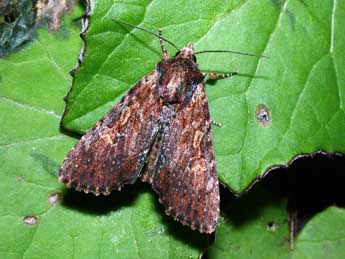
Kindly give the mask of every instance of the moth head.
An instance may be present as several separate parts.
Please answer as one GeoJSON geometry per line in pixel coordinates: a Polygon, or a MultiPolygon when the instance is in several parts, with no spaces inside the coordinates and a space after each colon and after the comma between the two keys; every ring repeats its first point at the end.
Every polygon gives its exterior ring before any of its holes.
{"type": "Polygon", "coordinates": [[[157,66],[158,75],[157,90],[157,94],[167,103],[172,103],[181,102],[185,99],[187,92],[192,88],[198,84],[203,82],[204,78],[203,74],[199,71],[194,54],[193,45],[188,45],[177,52],[174,58],[169,59],[161,61],[157,66]]]}
{"type": "Polygon", "coordinates": [[[187,46],[183,48],[178,52],[176,53],[175,57],[179,57],[191,60],[195,62],[196,62],[196,58],[194,54],[194,48],[193,44],[188,44],[187,46]]]}

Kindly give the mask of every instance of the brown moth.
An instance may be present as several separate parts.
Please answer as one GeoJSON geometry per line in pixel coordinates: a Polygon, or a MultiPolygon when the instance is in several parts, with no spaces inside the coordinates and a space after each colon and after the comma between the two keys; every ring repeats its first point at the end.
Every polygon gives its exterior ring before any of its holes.
{"type": "MultiPolygon", "coordinates": [[[[133,184],[139,176],[142,181],[150,183],[159,196],[159,201],[165,206],[166,214],[173,216],[175,220],[198,230],[202,233],[211,233],[215,230],[219,215],[219,186],[216,169],[211,129],[211,123],[207,99],[204,88],[205,76],[199,69],[196,60],[195,54],[212,51],[194,52],[192,44],[180,49],[161,36],[161,32],[157,34],[124,22],[119,22],[148,32],[158,37],[161,43],[163,60],[157,64],[156,69],[138,82],[94,127],[89,130],[72,149],[60,167],[59,180],[68,186],[80,191],[108,195],[114,189],[120,190],[125,184],[133,184]],[[174,57],[170,58],[164,44],[165,40],[179,50],[174,57]]],[[[209,78],[214,79],[228,77],[238,73],[234,72],[224,75],[208,74],[209,78]]],[[[213,51],[217,52],[232,52],[230,51],[213,51]]]]}

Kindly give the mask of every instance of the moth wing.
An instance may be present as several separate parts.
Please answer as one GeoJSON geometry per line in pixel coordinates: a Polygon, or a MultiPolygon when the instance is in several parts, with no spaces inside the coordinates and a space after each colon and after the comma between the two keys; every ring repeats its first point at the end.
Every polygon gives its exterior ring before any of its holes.
{"type": "Polygon", "coordinates": [[[198,84],[194,93],[189,102],[185,104],[178,104],[175,109],[176,113],[170,121],[170,125],[164,126],[162,134],[162,139],[161,150],[156,162],[156,171],[152,176],[152,181],[153,187],[160,197],[160,201],[165,206],[167,214],[172,216],[178,221],[202,232],[211,233],[215,230],[217,224],[219,213],[219,186],[216,172],[212,139],[210,118],[207,99],[204,90],[203,84],[198,84]]]}
{"type": "Polygon", "coordinates": [[[145,162],[146,157],[152,143],[159,129],[159,116],[162,109],[162,101],[156,97],[155,90],[157,78],[157,72],[155,71],[145,77],[134,86],[111,111],[106,114],[88,133],[83,136],[70,152],[60,167],[59,180],[64,183],[69,187],[88,192],[108,194],[115,188],[119,189],[125,184],[133,183],[139,175],[145,162]]]}

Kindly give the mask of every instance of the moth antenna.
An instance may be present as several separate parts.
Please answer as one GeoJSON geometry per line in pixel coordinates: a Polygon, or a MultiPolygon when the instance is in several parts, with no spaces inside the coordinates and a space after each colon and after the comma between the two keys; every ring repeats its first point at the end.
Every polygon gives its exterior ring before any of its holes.
{"type": "Polygon", "coordinates": [[[150,34],[155,36],[160,39],[163,40],[168,43],[179,51],[180,51],[180,48],[175,45],[175,44],[158,34],[154,32],[148,30],[144,28],[136,26],[136,25],[123,21],[115,19],[112,19],[116,22],[124,25],[130,26],[137,29],[144,31],[150,34]]]}
{"type": "Polygon", "coordinates": [[[260,55],[251,53],[239,52],[240,51],[223,50],[203,50],[205,51],[200,51],[194,52],[194,55],[205,53],[228,53],[241,55],[252,56],[257,57],[270,58],[270,57],[264,55],[260,55]]]}

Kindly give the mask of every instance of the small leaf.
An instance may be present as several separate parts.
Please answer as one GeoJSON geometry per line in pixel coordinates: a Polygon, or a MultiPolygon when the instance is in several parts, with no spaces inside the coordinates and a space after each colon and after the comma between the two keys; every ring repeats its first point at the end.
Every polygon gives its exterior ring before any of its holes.
{"type": "Polygon", "coordinates": [[[345,253],[344,249],[345,243],[345,231],[344,227],[345,221],[345,210],[337,207],[330,207],[312,218],[299,234],[296,240],[296,244],[293,258],[300,259],[311,258],[315,259],[320,258],[345,258],[345,253]]]}

